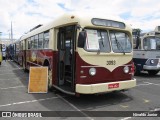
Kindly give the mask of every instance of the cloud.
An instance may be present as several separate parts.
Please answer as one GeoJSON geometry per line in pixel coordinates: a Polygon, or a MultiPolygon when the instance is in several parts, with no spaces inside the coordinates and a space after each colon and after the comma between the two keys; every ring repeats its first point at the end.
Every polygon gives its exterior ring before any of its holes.
{"type": "Polygon", "coordinates": [[[13,23],[14,37],[19,39],[19,37],[30,29],[39,24],[44,24],[67,12],[81,12],[81,14],[88,13],[94,15],[98,14],[99,15],[103,16],[105,15],[109,15],[115,17],[119,16],[120,17],[126,21],[127,23],[132,24],[132,27],[136,27],[141,29],[144,31],[154,30],[155,26],[160,25],[159,20],[160,22],[160,2],[157,0],[136,0],[132,1],[128,0],[1,0],[0,9],[0,15],[1,13],[0,22],[0,31],[3,32],[4,37],[9,37],[4,35],[8,35],[8,31],[10,28],[10,24],[12,20],[13,23]]]}

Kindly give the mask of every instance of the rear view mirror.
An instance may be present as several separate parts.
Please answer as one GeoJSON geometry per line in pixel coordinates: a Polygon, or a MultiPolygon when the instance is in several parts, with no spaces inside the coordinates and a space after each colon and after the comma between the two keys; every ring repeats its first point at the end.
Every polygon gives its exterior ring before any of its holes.
{"type": "Polygon", "coordinates": [[[87,32],[83,31],[79,33],[78,42],[78,47],[83,48],[84,48],[86,37],[86,33],[87,32]]]}

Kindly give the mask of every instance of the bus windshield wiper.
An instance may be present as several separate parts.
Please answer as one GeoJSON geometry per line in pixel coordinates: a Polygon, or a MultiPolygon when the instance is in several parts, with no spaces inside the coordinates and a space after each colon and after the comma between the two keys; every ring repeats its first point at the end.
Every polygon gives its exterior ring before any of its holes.
{"type": "Polygon", "coordinates": [[[104,44],[101,32],[100,31],[100,35],[101,39],[100,39],[102,43],[102,44],[104,48],[104,44]]]}
{"type": "Polygon", "coordinates": [[[123,48],[117,39],[116,34],[115,36],[115,32],[114,31],[114,35],[117,46],[118,49],[121,50],[121,53],[122,51],[125,56],[125,52],[123,48]]]}

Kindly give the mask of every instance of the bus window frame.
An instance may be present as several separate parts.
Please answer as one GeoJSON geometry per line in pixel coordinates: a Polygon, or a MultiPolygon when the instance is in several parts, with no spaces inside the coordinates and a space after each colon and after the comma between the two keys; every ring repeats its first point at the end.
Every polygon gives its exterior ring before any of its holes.
{"type": "MultiPolygon", "coordinates": [[[[123,31],[113,30],[109,30],[109,34],[111,45],[112,51],[115,53],[124,53],[122,52],[127,53],[131,53],[133,48],[132,44],[134,44],[132,42],[129,34],[126,33],[128,32],[123,31]],[[113,43],[111,35],[111,33],[123,33],[128,36],[129,39],[128,42],[130,42],[130,46],[131,46],[130,52],[126,51],[125,50],[122,46],[120,43],[120,47],[122,47],[122,50],[116,51],[118,52],[114,51],[113,46],[113,44],[111,43],[113,43]]],[[[116,37],[117,37],[117,36],[116,35],[116,37]]],[[[119,41],[118,40],[118,42],[119,42],[119,41]]],[[[127,42],[128,41],[126,41],[126,42],[127,42]]]]}
{"type": "Polygon", "coordinates": [[[38,43],[39,41],[38,34],[34,36],[34,49],[38,49],[38,43]]]}
{"type": "Polygon", "coordinates": [[[160,42],[160,37],[156,36],[147,36],[149,37],[145,37],[143,40],[143,49],[146,50],[160,50],[158,49],[157,48],[157,42],[158,40],[156,40],[158,37],[159,40],[160,42]],[[151,39],[155,39],[156,42],[156,49],[151,49],[151,43],[150,45],[150,49],[146,48],[148,49],[145,49],[145,41],[150,41],[151,39]]]}
{"type": "Polygon", "coordinates": [[[43,37],[43,47],[44,49],[48,49],[49,47],[49,33],[50,35],[49,30],[48,30],[44,32],[43,37]],[[45,45],[47,41],[47,48],[45,45]],[[47,36],[44,35],[48,34],[47,35],[47,36]]]}
{"type": "Polygon", "coordinates": [[[31,39],[30,36],[27,40],[28,47],[27,48],[28,50],[31,49],[31,39]]]}
{"type": "Polygon", "coordinates": [[[38,34],[38,49],[43,49],[43,40],[44,40],[44,33],[40,33],[38,34]],[[42,41],[40,42],[40,41],[42,41]],[[42,45],[40,46],[40,45],[42,45]],[[41,44],[40,43],[41,43],[41,44]]]}
{"type": "MultiPolygon", "coordinates": [[[[84,45],[83,49],[88,52],[97,52],[106,53],[110,53],[111,51],[111,47],[109,35],[108,30],[104,29],[92,28],[85,28],[84,30],[86,34],[86,38],[85,36],[86,39],[84,41],[84,45]],[[87,49],[86,44],[87,34],[86,30],[88,29],[89,30],[97,30],[97,34],[99,31],[100,33],[105,32],[106,32],[107,36],[107,37],[106,41],[107,39],[106,43],[108,43],[108,46],[105,48],[109,49],[105,51],[101,51],[101,49],[95,50],[87,49]]],[[[99,45],[100,43],[99,38],[98,40],[99,45]]],[[[98,36],[97,35],[97,37],[98,37],[98,36]]],[[[102,36],[101,35],[101,37],[102,37],[102,36]]],[[[100,46],[99,47],[100,49],[100,46]]]]}
{"type": "Polygon", "coordinates": [[[31,37],[30,38],[31,43],[30,46],[31,44],[30,49],[34,49],[34,36],[33,36],[31,37]]]}

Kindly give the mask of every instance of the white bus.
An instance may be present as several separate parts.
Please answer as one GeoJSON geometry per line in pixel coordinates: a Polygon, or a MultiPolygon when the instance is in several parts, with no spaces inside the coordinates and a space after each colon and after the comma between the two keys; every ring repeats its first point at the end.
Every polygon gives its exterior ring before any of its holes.
{"type": "Polygon", "coordinates": [[[138,74],[142,71],[146,71],[151,75],[156,75],[160,70],[160,26],[157,26],[154,31],[149,32],[145,34],[142,38],[138,38],[140,39],[138,40],[135,39],[136,43],[135,41],[136,44],[134,48],[134,52],[133,59],[135,66],[135,73],[138,74]]]}

